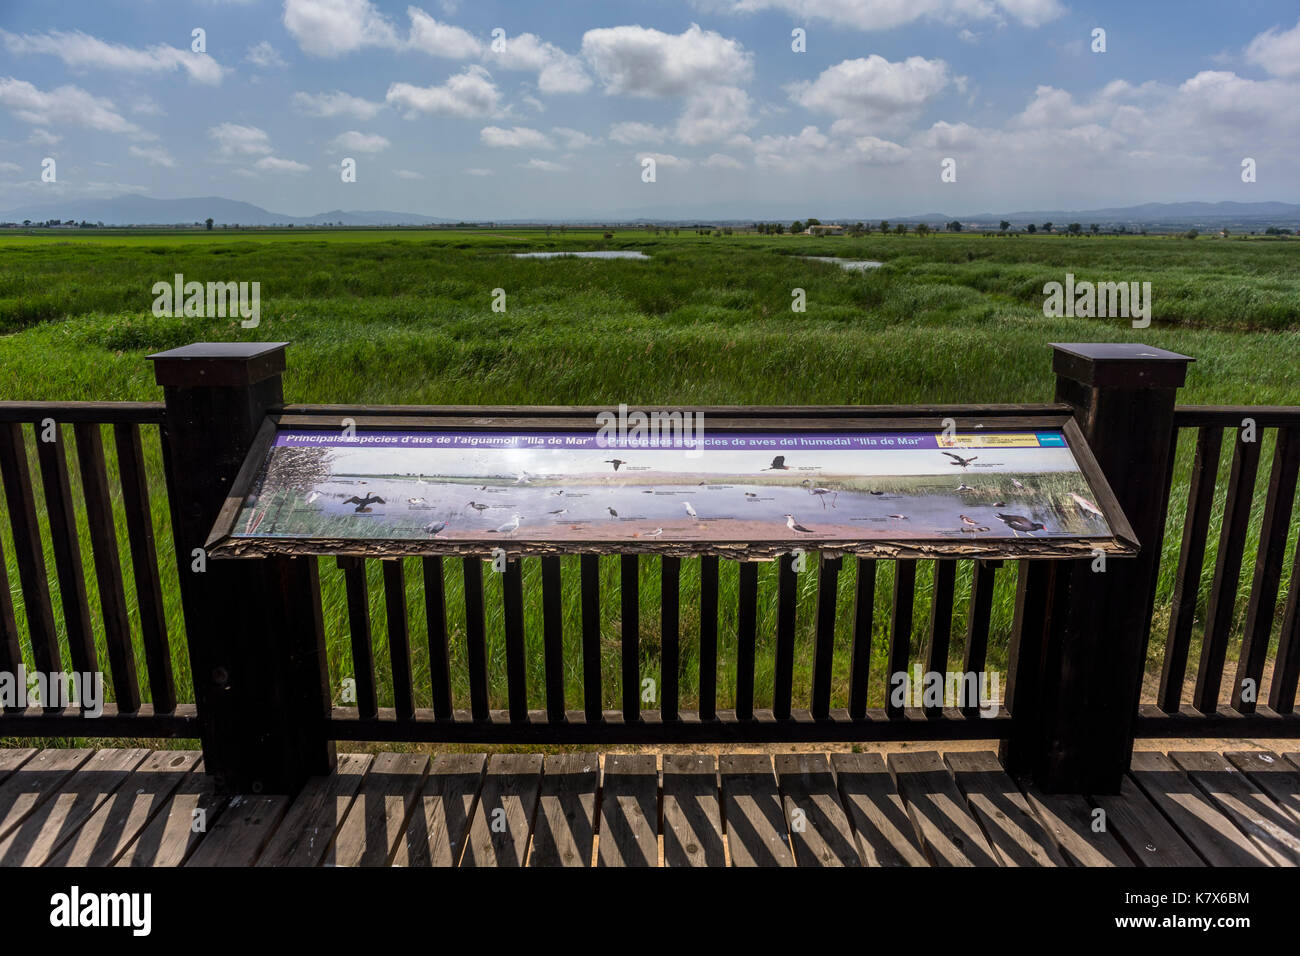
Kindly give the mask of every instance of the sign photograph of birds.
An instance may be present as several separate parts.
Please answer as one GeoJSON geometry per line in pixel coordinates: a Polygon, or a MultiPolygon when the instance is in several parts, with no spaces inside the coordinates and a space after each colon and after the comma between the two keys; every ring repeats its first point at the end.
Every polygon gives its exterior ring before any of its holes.
{"type": "Polygon", "coordinates": [[[611,444],[583,432],[359,431],[347,437],[331,430],[281,428],[233,523],[230,538],[470,541],[490,546],[504,542],[609,542],[812,541],[839,542],[924,539],[1106,538],[1113,532],[1061,428],[949,434],[934,432],[718,432],[663,447],[611,444]]]}

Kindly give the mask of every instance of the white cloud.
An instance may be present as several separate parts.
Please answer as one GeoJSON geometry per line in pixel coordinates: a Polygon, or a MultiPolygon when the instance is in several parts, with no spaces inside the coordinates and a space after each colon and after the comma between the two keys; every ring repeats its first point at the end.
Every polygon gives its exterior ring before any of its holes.
{"type": "Polygon", "coordinates": [[[51,31],[45,34],[30,34],[20,35],[0,30],[6,49],[15,54],[49,54],[59,57],[67,66],[78,69],[90,68],[136,72],[168,72],[179,69],[184,71],[195,81],[211,85],[220,84],[224,70],[211,56],[160,44],[143,49],[107,42],[80,31],[67,32],[51,31]]]}
{"type": "Polygon", "coordinates": [[[748,80],[752,72],[751,57],[739,42],[693,24],[685,32],[676,35],[638,26],[622,26],[586,31],[581,50],[603,85],[606,93],[654,97],[684,96],[706,86],[738,85],[748,80]]]}
{"type": "Polygon", "coordinates": [[[584,149],[599,143],[598,139],[578,130],[565,127],[554,127],[552,133],[564,140],[564,148],[571,151],[584,149]]]}
{"type": "Polygon", "coordinates": [[[1026,27],[1035,28],[1060,17],[1066,9],[1058,0],[730,0],[726,5],[734,12],[749,13],[767,10],[783,10],[800,21],[820,19],[839,25],[870,31],[891,29],[922,19],[949,22],[965,20],[1000,20],[1005,13],[1026,27]]]}
{"type": "Polygon", "coordinates": [[[411,25],[408,43],[411,48],[433,56],[454,59],[465,59],[480,56],[483,51],[483,44],[469,32],[459,27],[438,21],[423,10],[415,7],[407,7],[411,25]]]}
{"type": "Polygon", "coordinates": [[[67,85],[46,91],[39,89],[30,83],[9,77],[0,78],[0,105],[9,108],[19,120],[38,126],[55,125],[76,126],[114,133],[139,134],[141,129],[120,115],[110,100],[95,96],[75,86],[67,85]]]}
{"type": "Polygon", "coordinates": [[[636,145],[641,143],[664,140],[668,135],[666,131],[649,123],[631,121],[612,124],[609,131],[609,138],[615,142],[628,145],[636,145]]]}
{"type": "Polygon", "coordinates": [[[419,87],[404,83],[391,84],[386,96],[387,102],[407,109],[410,116],[416,113],[463,118],[477,118],[495,114],[500,100],[500,94],[486,69],[477,65],[471,65],[462,73],[452,76],[443,86],[419,87]]]}
{"type": "Polygon", "coordinates": [[[131,155],[144,160],[150,164],[171,168],[175,166],[175,160],[165,149],[158,147],[143,148],[132,144],[128,150],[131,155]]]}
{"type": "Polygon", "coordinates": [[[464,170],[465,173],[472,176],[481,177],[491,176],[495,173],[490,169],[472,167],[464,170]]]}
{"type": "Polygon", "coordinates": [[[268,41],[263,40],[256,44],[250,45],[243,60],[261,68],[274,68],[283,67],[287,65],[283,58],[268,41]]]}
{"type": "Polygon", "coordinates": [[[501,148],[554,149],[554,144],[547,135],[537,130],[518,126],[509,129],[493,126],[482,128],[480,135],[481,142],[488,147],[501,148]]]}
{"type": "Polygon", "coordinates": [[[1275,27],[1254,37],[1246,49],[1245,54],[1247,61],[1263,69],[1271,75],[1288,78],[1300,76],[1300,20],[1296,26],[1289,30],[1281,32],[1275,27]]]}
{"type": "Polygon", "coordinates": [[[253,156],[264,156],[272,152],[269,135],[260,128],[228,123],[223,123],[208,130],[208,135],[217,145],[218,154],[224,158],[232,159],[253,156]]]}
{"type": "Polygon", "coordinates": [[[875,53],[868,57],[843,61],[823,71],[815,80],[791,84],[787,88],[792,100],[810,110],[823,113],[858,124],[865,121],[884,119],[918,110],[939,93],[949,82],[948,65],[942,60],[929,60],[916,56],[894,63],[875,53]]]}
{"type": "Polygon", "coordinates": [[[751,114],[751,99],[744,90],[734,87],[719,87],[704,90],[688,98],[684,112],[678,120],[675,129],[677,139],[686,144],[691,145],[726,141],[738,134],[744,132],[755,124],[751,114]]]}
{"type": "Polygon", "coordinates": [[[293,105],[302,112],[311,116],[326,118],[343,115],[351,116],[363,120],[370,120],[385,107],[385,104],[371,101],[339,91],[327,93],[311,94],[296,91],[292,98],[293,105]]]}
{"type": "Polygon", "coordinates": [[[743,170],[745,165],[732,157],[721,153],[713,153],[702,163],[706,167],[719,169],[736,170],[743,170]]]}
{"type": "Polygon", "coordinates": [[[538,89],[545,94],[580,93],[590,89],[592,82],[579,59],[551,43],[543,41],[534,34],[525,33],[512,37],[507,36],[503,49],[499,51],[488,49],[486,56],[489,61],[503,69],[532,71],[538,73],[538,89]]]}
{"type": "Polygon", "coordinates": [[[0,162],[0,172],[7,173],[17,173],[21,172],[22,168],[19,164],[8,162],[0,162]]]}
{"type": "Polygon", "coordinates": [[[533,169],[545,172],[563,172],[568,170],[568,167],[558,163],[537,158],[531,158],[526,163],[518,164],[520,168],[533,169]]]}
{"type": "Polygon", "coordinates": [[[308,171],[310,167],[299,162],[272,156],[266,156],[254,163],[254,167],[259,170],[276,173],[285,173],[298,174],[308,171]]]}
{"type": "Polygon", "coordinates": [[[405,169],[396,169],[393,174],[400,179],[413,181],[418,180],[423,180],[424,176],[421,172],[405,169]]]}
{"type": "Polygon", "coordinates": [[[388,139],[378,134],[368,134],[353,130],[340,134],[331,141],[331,145],[336,150],[346,152],[379,153],[392,144],[388,139]]]}
{"type": "Polygon", "coordinates": [[[31,131],[27,141],[30,145],[47,146],[52,146],[61,141],[62,137],[51,133],[44,129],[36,128],[31,131]]]}
{"type": "Polygon", "coordinates": [[[381,14],[369,0],[284,0],[283,24],[305,52],[322,57],[335,57],[367,47],[399,47],[400,41],[392,23],[381,14]]]}
{"type": "Polygon", "coordinates": [[[691,165],[689,160],[675,155],[656,152],[636,153],[636,162],[639,166],[643,160],[647,158],[653,159],[657,167],[674,168],[685,168],[691,165]]]}

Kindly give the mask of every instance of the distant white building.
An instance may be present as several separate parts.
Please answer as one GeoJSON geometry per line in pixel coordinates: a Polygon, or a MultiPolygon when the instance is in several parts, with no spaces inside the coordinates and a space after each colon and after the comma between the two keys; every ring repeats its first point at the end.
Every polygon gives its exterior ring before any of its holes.
{"type": "Polygon", "coordinates": [[[831,224],[819,224],[810,226],[805,229],[803,234],[815,236],[830,235],[844,235],[844,226],[831,224]]]}

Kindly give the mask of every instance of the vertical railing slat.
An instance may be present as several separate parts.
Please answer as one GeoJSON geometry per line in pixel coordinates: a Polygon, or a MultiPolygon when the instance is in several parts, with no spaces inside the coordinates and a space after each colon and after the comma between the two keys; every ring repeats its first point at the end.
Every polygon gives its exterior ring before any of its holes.
{"type": "Polygon", "coordinates": [[[120,423],[113,426],[119,471],[141,630],[154,713],[171,713],[176,703],[173,672],[146,470],[140,432],[136,424],[120,423]]]}
{"type": "Polygon", "coordinates": [[[25,612],[30,639],[33,663],[38,671],[49,674],[62,671],[61,655],[57,636],[35,506],[35,502],[21,422],[0,423],[0,475],[3,479],[25,612]]]}
{"type": "Polygon", "coordinates": [[[662,720],[666,722],[677,721],[679,717],[680,655],[680,558],[664,556],[661,560],[661,701],[660,708],[662,720]]]}
{"type": "Polygon", "coordinates": [[[699,646],[699,719],[703,720],[716,720],[717,644],[719,559],[715,556],[705,556],[700,559],[701,590],[700,594],[701,612],[699,646]]]}
{"type": "Polygon", "coordinates": [[[794,567],[794,556],[785,553],[778,560],[778,609],[777,632],[774,666],[774,718],[781,720],[790,719],[792,714],[793,670],[797,603],[797,577],[794,567]]]}
{"type": "Polygon", "coordinates": [[[99,423],[79,423],[74,426],[92,549],[104,626],[106,646],[110,664],[116,704],[120,713],[138,712],[140,699],[116,534],[101,433],[99,423]]]}
{"type": "Polygon", "coordinates": [[[737,666],[735,707],[737,719],[750,720],[754,715],[754,694],[758,582],[758,564],[752,561],[742,561],[738,566],[739,579],[737,617],[737,666]]]}
{"type": "Polygon", "coordinates": [[[38,423],[36,444],[60,597],[71,666],[79,673],[91,673],[99,670],[85,583],[85,575],[66,457],[66,446],[62,425],[50,423],[54,441],[44,441],[46,426],[38,423]]]}
{"type": "Polygon", "coordinates": [[[509,717],[512,722],[526,722],[528,718],[523,600],[522,593],[522,558],[507,560],[503,580],[503,607],[509,717]]]}
{"type": "Polygon", "coordinates": [[[849,712],[851,719],[862,719],[866,718],[870,676],[870,666],[872,635],[874,620],[876,565],[875,559],[859,557],[856,562],[857,576],[854,594],[853,617],[853,640],[850,663],[850,691],[849,712]]]}
{"type": "Polygon", "coordinates": [[[3,541],[0,539],[0,670],[15,675],[23,661],[8,576],[3,541]]]}
{"type": "Polygon", "coordinates": [[[1300,685],[1300,539],[1298,539],[1292,565],[1288,597],[1284,613],[1272,679],[1270,684],[1269,707],[1278,714],[1292,714],[1295,709],[1298,685],[1300,685]]]}
{"type": "Polygon", "coordinates": [[[1207,426],[1199,430],[1171,607],[1170,620],[1160,683],[1157,693],[1157,706],[1167,713],[1176,713],[1180,707],[1192,635],[1221,450],[1223,428],[1207,426]]]}
{"type": "Polygon", "coordinates": [[[450,720],[454,715],[452,698],[443,561],[442,557],[426,557],[421,560],[425,600],[427,633],[432,701],[435,719],[450,720]]]}
{"type": "Polygon", "coordinates": [[[1215,572],[1206,614],[1206,625],[1193,700],[1194,707],[1203,714],[1216,713],[1236,603],[1240,573],[1260,455],[1260,441],[1242,441],[1240,428],[1237,436],[1224,513],[1215,572]]]}
{"type": "Polygon", "coordinates": [[[901,678],[905,683],[908,679],[914,596],[917,565],[915,559],[900,559],[895,562],[888,659],[889,663],[886,679],[886,696],[885,711],[890,718],[904,717],[904,707],[895,700],[895,682],[901,678]]]}
{"type": "Polygon", "coordinates": [[[462,559],[466,612],[466,645],[472,720],[485,721],[490,718],[489,706],[486,638],[486,625],[481,558],[470,556],[462,559]]]}
{"type": "MultiPolygon", "coordinates": [[[[956,570],[956,561],[948,559],[937,559],[934,563],[934,579],[926,651],[926,672],[946,675],[950,646],[956,570]]],[[[942,716],[942,700],[937,707],[926,707],[926,715],[933,718],[942,716]]]]}
{"type": "MultiPolygon", "coordinates": [[[[1263,518],[1253,581],[1250,593],[1242,644],[1232,690],[1232,706],[1242,713],[1254,713],[1259,696],[1271,635],[1297,483],[1297,473],[1300,468],[1300,428],[1279,428],[1277,435],[1263,518]],[[1244,694],[1247,681],[1252,682],[1253,694],[1244,694]]],[[[1292,582],[1293,589],[1300,582],[1292,582]]]]}
{"type": "Polygon", "coordinates": [[[978,715],[983,700],[978,695],[983,690],[983,681],[978,678],[986,669],[988,641],[992,611],[996,571],[1002,565],[1000,560],[975,560],[972,574],[971,594],[963,660],[963,673],[977,675],[977,697],[976,701],[967,700],[962,703],[961,710],[965,716],[974,717],[978,715]]]}
{"type": "Polygon", "coordinates": [[[337,565],[344,573],[345,589],[358,715],[359,719],[374,719],[377,715],[377,700],[368,591],[364,558],[340,556],[337,560],[337,565]]]}
{"type": "Polygon", "coordinates": [[[843,559],[828,557],[822,552],[819,562],[820,566],[814,630],[815,634],[811,704],[811,714],[814,720],[829,719],[838,583],[838,576],[843,559]]]}
{"type": "Polygon", "coordinates": [[[547,720],[557,724],[566,720],[563,637],[563,617],[561,559],[555,556],[543,556],[541,562],[544,664],[547,720]]]}
{"type": "Polygon", "coordinates": [[[637,554],[622,554],[620,558],[621,643],[621,672],[623,720],[628,723],[640,721],[639,630],[639,562],[637,554]]]}
{"type": "Polygon", "coordinates": [[[583,697],[585,718],[588,723],[603,721],[603,695],[601,669],[600,561],[599,555],[581,555],[580,561],[582,616],[583,697]]]}
{"type": "Polygon", "coordinates": [[[409,634],[405,588],[404,562],[402,558],[383,559],[382,565],[391,669],[396,716],[398,720],[410,720],[414,718],[414,704],[412,671],[410,659],[409,634]]]}

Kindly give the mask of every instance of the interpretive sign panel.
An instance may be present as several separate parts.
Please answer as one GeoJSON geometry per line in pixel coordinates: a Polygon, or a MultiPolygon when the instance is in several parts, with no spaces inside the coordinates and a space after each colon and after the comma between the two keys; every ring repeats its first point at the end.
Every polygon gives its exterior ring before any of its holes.
{"type": "Polygon", "coordinates": [[[261,444],[208,544],[214,554],[416,554],[621,552],[771,556],[798,548],[889,556],[915,554],[1076,556],[1087,551],[1132,552],[1135,542],[1072,421],[1043,426],[970,430],[714,428],[660,443],[572,428],[455,429],[433,422],[414,428],[406,421],[345,429],[269,423],[261,444]]]}

